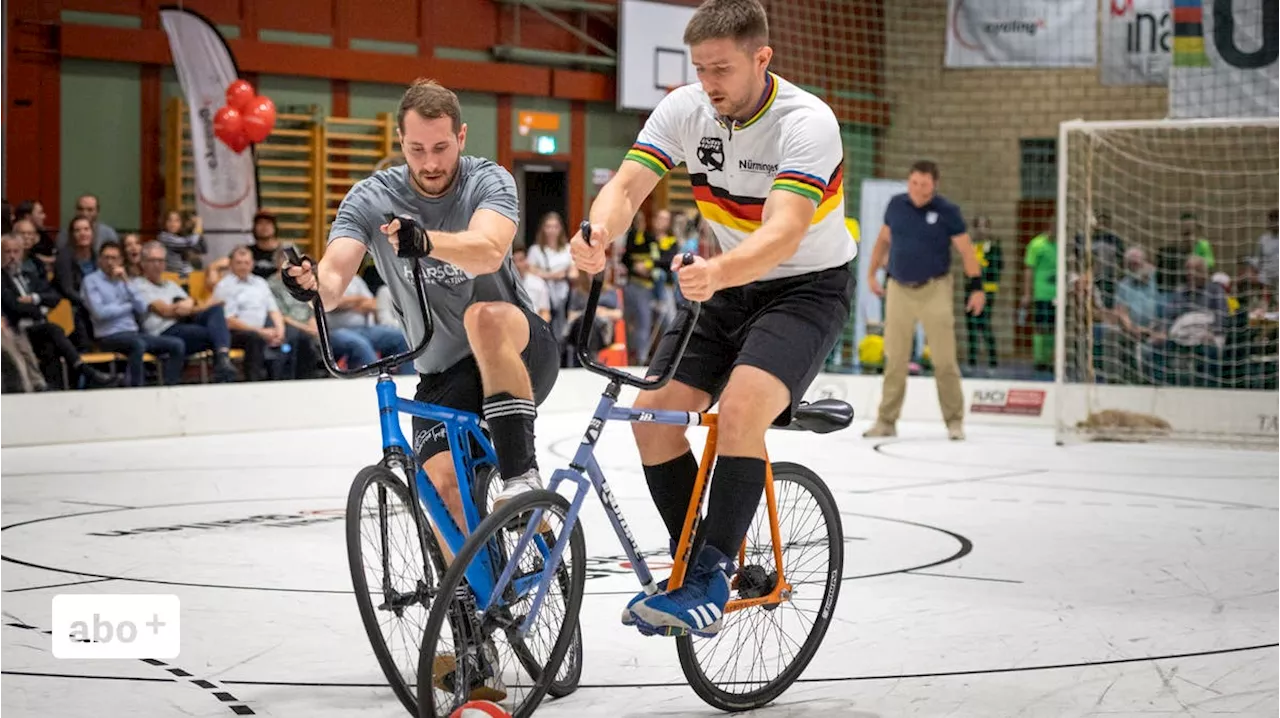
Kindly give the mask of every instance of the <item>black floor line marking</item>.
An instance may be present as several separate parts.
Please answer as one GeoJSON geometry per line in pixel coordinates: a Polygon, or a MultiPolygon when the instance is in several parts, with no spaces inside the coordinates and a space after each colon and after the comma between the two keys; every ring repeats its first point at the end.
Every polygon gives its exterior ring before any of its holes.
{"type": "MultiPolygon", "coordinates": [[[[1162,655],[1005,668],[979,669],[921,673],[831,677],[827,678],[799,678],[796,683],[812,684],[933,678],[1030,672],[1107,666],[1213,656],[1275,648],[1280,647],[1279,643],[1270,643],[1230,648],[1162,655]]],[[[225,680],[225,684],[281,687],[372,688],[387,688],[385,684],[290,681],[242,680],[225,680]]],[[[671,683],[632,683],[580,684],[578,689],[655,688],[687,688],[688,684],[682,681],[671,683]]]]}
{"type": "Polygon", "coordinates": [[[3,593],[12,593],[32,591],[54,588],[77,586],[118,580],[113,578],[96,578],[82,581],[75,581],[13,589],[6,589],[3,593]]]}
{"type": "MultiPolygon", "coordinates": [[[[276,587],[197,583],[157,579],[107,575],[46,566],[0,554],[0,562],[6,562],[52,572],[97,579],[157,585],[215,589],[334,595],[352,595],[351,590],[276,587]]],[[[942,533],[956,540],[959,546],[955,553],[948,557],[918,566],[874,573],[842,576],[841,581],[847,581],[881,577],[913,570],[933,568],[962,558],[972,551],[972,542],[962,535],[937,526],[895,518],[841,511],[842,515],[909,525],[942,533]]],[[[1,527],[1,531],[41,522],[114,512],[183,506],[247,503],[269,501],[302,501],[329,500],[308,497],[304,498],[254,499],[194,502],[136,507],[132,509],[107,509],[33,519],[1,527]]],[[[635,590],[623,591],[584,591],[585,596],[634,595],[635,590]]]]}
{"type": "Polygon", "coordinates": [[[959,479],[951,479],[897,486],[891,486],[851,492],[855,494],[873,494],[912,489],[928,488],[959,484],[989,481],[1045,473],[1043,470],[1020,470],[1016,471],[1005,471],[997,474],[959,479]]]}
{"type": "MultiPolygon", "coordinates": [[[[175,678],[162,678],[57,674],[44,672],[4,670],[0,672],[5,675],[19,675],[37,677],[79,678],[174,683],[180,682],[175,678]]],[[[207,680],[189,681],[205,690],[224,704],[231,703],[229,707],[235,715],[257,715],[254,711],[242,701],[207,680]]],[[[176,677],[190,677],[192,674],[180,668],[172,666],[158,659],[137,659],[150,666],[161,668],[176,677]]],[[[52,632],[48,630],[41,630],[36,627],[17,620],[6,620],[5,625],[26,630],[38,631],[49,636],[52,632]]]]}
{"type": "Polygon", "coordinates": [[[903,573],[910,575],[968,580],[977,581],[1019,584],[1025,583],[1019,580],[971,576],[965,576],[919,571],[908,571],[903,573]]]}
{"type": "Polygon", "coordinates": [[[137,507],[128,505],[100,502],[96,502],[76,500],[67,500],[63,499],[62,503],[110,508],[127,509],[132,509],[137,507]]]}
{"type": "Polygon", "coordinates": [[[1105,488],[1073,486],[1056,486],[1033,483],[1013,482],[1002,482],[1002,486],[1009,486],[1050,490],[1074,491],[1092,493],[1102,493],[1123,496],[1157,499],[1162,499],[1192,503],[1207,504],[1235,508],[1274,511],[1280,510],[1274,507],[1248,503],[1227,501],[1205,498],[1183,496],[1105,488]]]}

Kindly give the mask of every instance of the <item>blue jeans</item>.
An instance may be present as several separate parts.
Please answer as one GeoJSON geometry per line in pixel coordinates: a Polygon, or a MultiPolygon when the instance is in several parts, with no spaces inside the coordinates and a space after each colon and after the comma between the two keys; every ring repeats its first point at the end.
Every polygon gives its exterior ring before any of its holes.
{"type": "Polygon", "coordinates": [[[162,336],[179,338],[184,344],[186,356],[210,349],[221,352],[229,349],[231,340],[222,305],[216,305],[174,325],[162,332],[162,336]]]}
{"type": "MultiPolygon", "coordinates": [[[[384,357],[409,351],[406,339],[398,328],[387,325],[372,325],[334,329],[330,331],[330,342],[336,358],[347,357],[348,367],[352,369],[369,365],[378,360],[379,356],[384,357]]],[[[400,366],[400,373],[414,373],[412,362],[400,366]]]]}
{"type": "Polygon", "coordinates": [[[163,358],[163,373],[165,385],[175,385],[180,382],[185,360],[185,345],[180,338],[168,336],[156,336],[135,332],[123,332],[96,338],[97,344],[104,350],[127,355],[127,386],[137,386],[144,385],[144,354],[148,352],[163,358]]]}

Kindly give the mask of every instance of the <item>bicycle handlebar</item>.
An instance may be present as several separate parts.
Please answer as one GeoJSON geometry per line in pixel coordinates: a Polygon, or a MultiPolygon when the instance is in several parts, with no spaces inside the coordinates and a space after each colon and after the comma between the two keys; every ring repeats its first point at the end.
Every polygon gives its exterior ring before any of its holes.
{"type": "MultiPolygon", "coordinates": [[[[426,292],[421,262],[414,259],[413,271],[417,297],[424,321],[424,334],[418,345],[406,352],[385,357],[363,367],[343,369],[339,367],[334,357],[329,339],[325,311],[319,294],[311,301],[317,326],[322,358],[326,368],[333,376],[341,378],[364,376],[379,373],[386,367],[391,374],[394,367],[414,360],[425,351],[433,335],[434,327],[426,292]]],[[[301,266],[301,260],[294,247],[286,247],[285,252],[290,264],[301,266]]],[[[315,273],[315,263],[311,269],[315,273]]],[[[287,266],[280,271],[287,271],[287,266]]]]}
{"type": "MultiPolygon", "coordinates": [[[[603,271],[594,276],[576,343],[576,355],[584,367],[592,372],[609,378],[614,381],[644,390],[652,390],[662,387],[672,378],[690,339],[701,309],[701,302],[690,302],[673,357],[661,375],[653,379],[645,379],[600,363],[596,360],[590,347],[590,337],[603,284],[603,271]]],[[[591,229],[589,221],[582,221],[581,230],[585,243],[591,244],[591,229]]],[[[694,262],[692,253],[684,253],[681,266],[694,262]]]]}

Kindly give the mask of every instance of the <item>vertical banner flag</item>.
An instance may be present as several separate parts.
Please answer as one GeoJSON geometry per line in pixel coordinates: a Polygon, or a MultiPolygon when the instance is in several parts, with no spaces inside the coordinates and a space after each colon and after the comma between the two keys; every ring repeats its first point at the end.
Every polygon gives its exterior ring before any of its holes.
{"type": "Polygon", "coordinates": [[[258,197],[255,167],[251,151],[235,152],[214,136],[214,115],[226,102],[226,88],[237,79],[238,71],[227,45],[215,27],[204,18],[186,10],[162,9],[161,19],[168,38],[175,67],[186,101],[191,132],[196,211],[202,219],[207,249],[206,259],[225,257],[235,245],[251,242],[252,220],[257,208],[258,197]]]}
{"type": "Polygon", "coordinates": [[[1101,84],[1108,86],[1166,86],[1169,81],[1169,69],[1173,37],[1172,0],[1108,0],[1103,6],[1102,35],[1101,84]]]}
{"type": "Polygon", "coordinates": [[[1097,55],[1097,0],[948,0],[946,68],[1022,67],[1027,68],[1072,67],[1094,67],[1097,55]]]}
{"type": "Polygon", "coordinates": [[[1277,61],[1280,44],[1280,26],[1277,0],[1172,0],[1175,28],[1172,66],[1169,85],[1170,115],[1177,118],[1240,117],[1264,117],[1274,119],[1280,112],[1280,78],[1277,61]]]}

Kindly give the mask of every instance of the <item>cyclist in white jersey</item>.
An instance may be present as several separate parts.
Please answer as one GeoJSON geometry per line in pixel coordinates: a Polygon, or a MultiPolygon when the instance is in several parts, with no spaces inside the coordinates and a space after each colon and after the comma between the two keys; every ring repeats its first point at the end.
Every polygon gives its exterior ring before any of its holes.
{"type": "MultiPolygon", "coordinates": [[[[647,633],[713,635],[720,629],[736,556],[762,496],[765,475],[765,432],[773,424],[785,425],[840,335],[849,314],[854,285],[850,265],[857,248],[844,223],[842,144],[836,116],[824,102],[767,70],[772,55],[765,12],[757,0],[708,0],[699,7],[683,34],[700,82],[674,90],[656,106],[614,178],[603,188],[590,210],[592,244],[575,235],[570,248],[580,270],[594,273],[603,270],[608,240],[624,235],[637,209],[667,171],[685,162],[698,206],[723,251],[716,258],[674,263],[683,296],[703,303],[698,324],[672,381],[659,390],[640,394],[635,407],[702,412],[719,400],[717,460],[701,535],[703,543],[680,590],[632,598],[622,618],[647,633]]],[[[637,423],[632,425],[650,490],[674,545],[683,525],[698,467],[683,428],[637,423]]],[[[678,325],[663,338],[649,369],[658,376],[673,357],[678,325]]]]}

